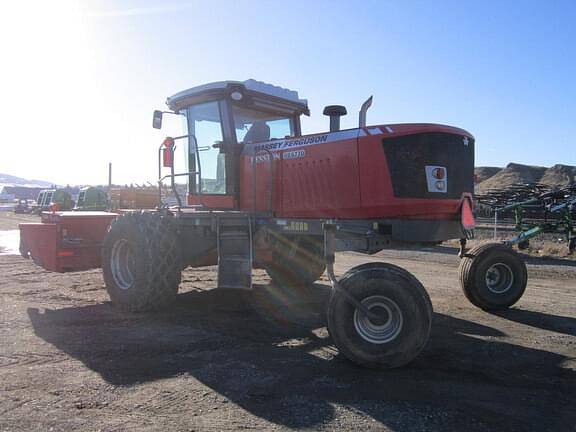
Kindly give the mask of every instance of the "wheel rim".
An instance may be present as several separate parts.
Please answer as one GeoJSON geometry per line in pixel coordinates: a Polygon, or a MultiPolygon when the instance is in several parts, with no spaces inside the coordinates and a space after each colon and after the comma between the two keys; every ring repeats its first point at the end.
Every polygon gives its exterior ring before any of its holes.
{"type": "Polygon", "coordinates": [[[132,246],[125,238],[116,242],[112,248],[111,257],[111,272],[114,280],[118,288],[125,290],[131,288],[134,282],[134,276],[135,258],[132,246]]]}
{"type": "Polygon", "coordinates": [[[514,280],[514,276],[512,271],[510,267],[503,263],[496,263],[491,266],[487,271],[485,277],[486,285],[489,291],[496,294],[502,294],[506,292],[510,289],[513,284],[514,280]]]}
{"type": "Polygon", "coordinates": [[[378,295],[367,297],[360,302],[373,316],[371,319],[356,308],[354,314],[354,326],[358,334],[366,341],[375,344],[382,344],[387,343],[395,339],[403,328],[403,315],[401,309],[394,301],[387,297],[378,295]]]}

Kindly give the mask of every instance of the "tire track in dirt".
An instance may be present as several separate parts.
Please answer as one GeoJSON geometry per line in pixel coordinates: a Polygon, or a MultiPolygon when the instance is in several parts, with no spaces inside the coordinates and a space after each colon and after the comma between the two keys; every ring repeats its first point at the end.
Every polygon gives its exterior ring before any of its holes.
{"type": "Polygon", "coordinates": [[[14,366],[33,366],[51,364],[60,363],[64,361],[69,360],[69,356],[61,352],[49,353],[23,352],[17,352],[19,353],[5,354],[0,354],[0,368],[4,368],[14,366]]]}

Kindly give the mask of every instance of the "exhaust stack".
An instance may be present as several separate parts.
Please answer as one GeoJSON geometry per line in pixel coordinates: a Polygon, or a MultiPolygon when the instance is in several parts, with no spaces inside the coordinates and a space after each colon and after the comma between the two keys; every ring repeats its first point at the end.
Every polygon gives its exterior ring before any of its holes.
{"type": "Polygon", "coordinates": [[[345,107],[340,105],[329,105],[324,108],[323,114],[330,117],[330,132],[340,131],[340,117],[346,115],[347,111],[345,107]]]}
{"type": "Polygon", "coordinates": [[[368,110],[372,104],[373,97],[371,95],[362,105],[359,114],[359,127],[361,128],[366,127],[366,114],[368,110]]]}

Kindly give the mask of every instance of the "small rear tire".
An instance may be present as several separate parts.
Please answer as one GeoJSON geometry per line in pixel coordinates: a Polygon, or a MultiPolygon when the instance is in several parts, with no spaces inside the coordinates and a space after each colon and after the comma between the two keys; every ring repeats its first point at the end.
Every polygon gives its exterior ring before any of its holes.
{"type": "Polygon", "coordinates": [[[459,278],[464,294],[472,304],[484,310],[499,310],[508,308],[517,302],[522,296],[527,286],[527,271],[525,263],[516,252],[506,245],[498,243],[488,243],[473,248],[467,252],[460,262],[459,271],[459,278]]]}
{"type": "Polygon", "coordinates": [[[329,303],[327,318],[329,332],[336,346],[342,354],[354,363],[367,368],[395,368],[403,366],[412,361],[424,348],[429,338],[432,319],[432,306],[429,296],[419,281],[404,269],[390,264],[382,263],[370,263],[355,267],[346,273],[339,282],[339,288],[333,292],[329,303]],[[350,300],[349,295],[376,316],[369,318],[350,300]]]}

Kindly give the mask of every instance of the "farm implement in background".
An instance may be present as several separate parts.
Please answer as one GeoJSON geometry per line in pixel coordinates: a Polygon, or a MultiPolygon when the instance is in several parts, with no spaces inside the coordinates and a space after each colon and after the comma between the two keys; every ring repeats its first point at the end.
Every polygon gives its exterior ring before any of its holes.
{"type": "Polygon", "coordinates": [[[507,217],[514,217],[514,227],[518,234],[503,242],[510,246],[516,245],[520,250],[529,248],[529,240],[543,233],[555,234],[564,237],[570,255],[576,250],[576,236],[574,224],[576,219],[576,184],[557,189],[552,189],[548,186],[536,183],[517,184],[505,189],[489,191],[481,195],[476,195],[476,199],[479,206],[489,209],[494,218],[494,238],[496,239],[498,223],[507,217]]]}
{"type": "Polygon", "coordinates": [[[39,214],[43,211],[50,209],[56,209],[64,211],[72,210],[74,206],[74,202],[71,195],[68,191],[61,189],[47,189],[41,191],[37,197],[36,204],[32,206],[32,213],[39,214]]]}

